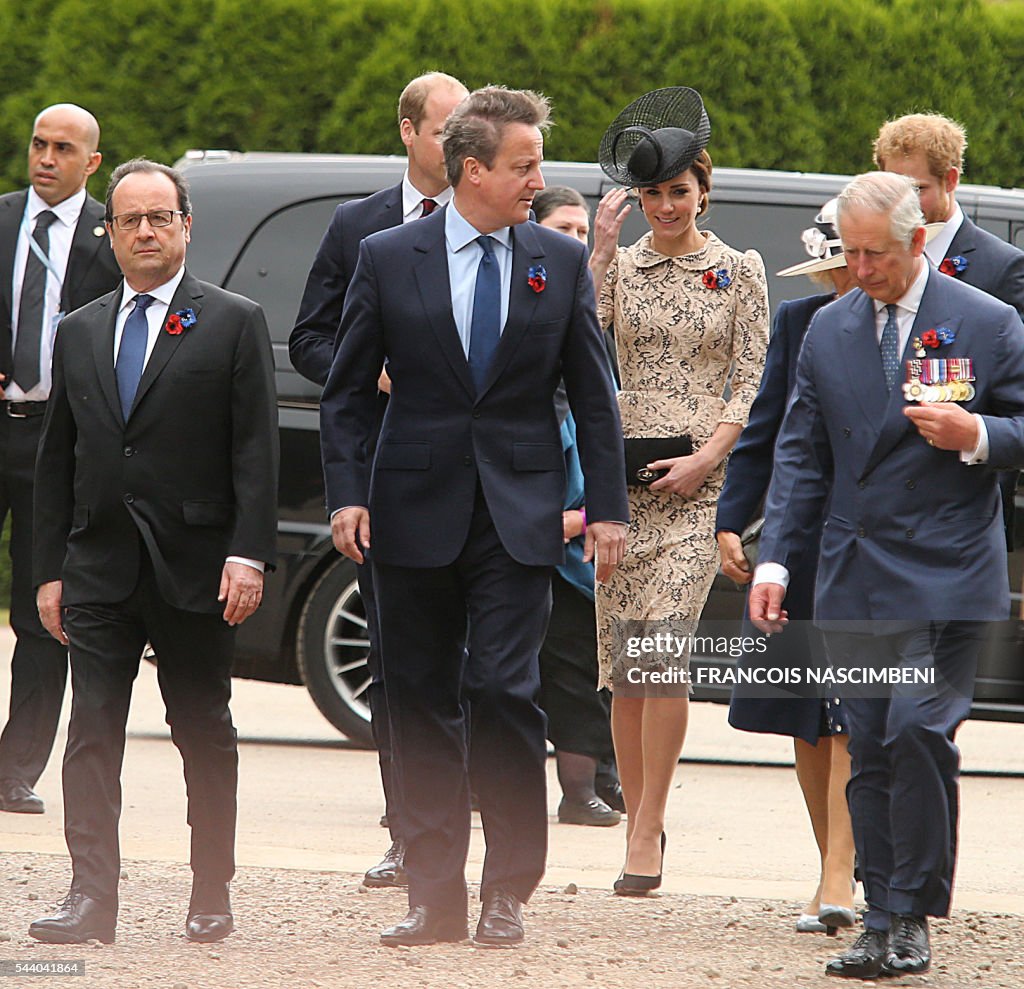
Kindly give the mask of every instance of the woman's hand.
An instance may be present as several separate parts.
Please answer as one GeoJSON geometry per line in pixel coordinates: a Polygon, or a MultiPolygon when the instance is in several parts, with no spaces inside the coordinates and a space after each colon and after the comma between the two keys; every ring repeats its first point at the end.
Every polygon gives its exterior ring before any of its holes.
{"type": "Polygon", "coordinates": [[[750,561],[746,557],[739,534],[727,531],[720,531],[716,534],[720,552],[722,573],[739,585],[745,585],[752,580],[750,561]]]}
{"type": "Polygon", "coordinates": [[[717,464],[708,458],[703,450],[689,456],[654,461],[646,465],[653,470],[668,469],[668,474],[651,483],[650,490],[663,491],[689,498],[695,495],[717,464]]]}
{"type": "Polygon", "coordinates": [[[631,211],[632,206],[626,203],[628,191],[617,187],[605,194],[598,207],[594,221],[594,244],[589,263],[596,290],[599,296],[607,271],[615,255],[621,229],[625,219],[631,211]]]}
{"type": "Polygon", "coordinates": [[[563,512],[563,539],[564,543],[568,543],[574,538],[582,534],[584,530],[583,512],[579,510],[569,510],[563,512]]]}

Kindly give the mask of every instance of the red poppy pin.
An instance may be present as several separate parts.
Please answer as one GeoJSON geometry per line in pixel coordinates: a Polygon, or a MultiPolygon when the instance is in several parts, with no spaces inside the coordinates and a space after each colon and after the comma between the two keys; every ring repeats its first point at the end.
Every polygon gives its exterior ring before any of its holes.
{"type": "Polygon", "coordinates": [[[938,267],[941,273],[955,277],[960,276],[968,267],[969,263],[967,259],[961,255],[945,257],[938,267]]]}
{"type": "Polygon", "coordinates": [[[194,311],[190,308],[186,308],[170,314],[167,318],[165,329],[168,334],[173,335],[179,335],[196,324],[197,320],[194,311]]]}
{"type": "Polygon", "coordinates": [[[528,271],[528,284],[534,292],[539,294],[544,291],[546,284],[547,277],[545,268],[541,265],[532,265],[528,271]]]}
{"type": "Polygon", "coordinates": [[[710,269],[704,273],[702,279],[704,286],[710,289],[726,289],[731,283],[731,278],[725,268],[715,270],[710,269]]]}

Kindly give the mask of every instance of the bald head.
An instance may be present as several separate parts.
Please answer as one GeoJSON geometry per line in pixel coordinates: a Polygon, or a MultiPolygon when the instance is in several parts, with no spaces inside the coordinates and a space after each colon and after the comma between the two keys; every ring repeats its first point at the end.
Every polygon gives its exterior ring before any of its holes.
{"type": "Polygon", "coordinates": [[[74,104],[64,103],[50,106],[39,113],[35,119],[28,154],[29,179],[35,192],[50,206],[55,206],[84,189],[88,177],[96,171],[102,159],[98,150],[100,130],[97,120],[90,112],[74,104]]]}

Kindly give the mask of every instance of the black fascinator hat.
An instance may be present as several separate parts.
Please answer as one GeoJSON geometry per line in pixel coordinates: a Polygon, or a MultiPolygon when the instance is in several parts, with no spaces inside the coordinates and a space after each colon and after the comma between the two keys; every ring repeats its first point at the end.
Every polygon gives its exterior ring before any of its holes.
{"type": "Polygon", "coordinates": [[[711,133],[710,123],[700,95],[696,90],[686,87],[668,87],[646,93],[621,111],[606,131],[601,141],[598,157],[602,170],[617,183],[626,186],[647,186],[659,184],[687,170],[707,144],[711,133]]]}

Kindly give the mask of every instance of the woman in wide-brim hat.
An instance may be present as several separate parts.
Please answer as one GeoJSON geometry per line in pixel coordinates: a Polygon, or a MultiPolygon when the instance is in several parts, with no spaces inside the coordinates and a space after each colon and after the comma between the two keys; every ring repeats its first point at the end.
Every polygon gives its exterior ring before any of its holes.
{"type": "Polygon", "coordinates": [[[724,478],[726,457],[739,436],[760,379],[768,337],[768,295],[762,260],[756,252],[734,251],[710,232],[698,230],[697,219],[708,211],[712,166],[706,148],[711,128],[700,95],[687,87],[671,87],[646,94],[621,111],[602,139],[599,157],[603,170],[621,185],[634,190],[651,230],[629,248],[614,248],[627,192],[618,189],[603,199],[596,221],[597,240],[593,261],[600,321],[614,328],[621,383],[619,405],[629,458],[657,447],[665,451],[629,477],[631,518],[627,556],[608,582],[597,587],[600,683],[613,689],[613,736],[628,816],[626,863],[614,890],[621,895],[642,895],[660,886],[665,840],[665,809],[686,730],[688,711],[688,646],[716,573],[715,508],[724,478]]]}
{"type": "MultiPolygon", "coordinates": [[[[795,381],[797,357],[810,321],[818,310],[854,287],[835,227],[836,199],[831,199],[800,238],[811,258],[777,273],[781,276],[806,275],[828,290],[823,294],[782,302],[776,310],[764,374],[745,429],[730,458],[725,485],[719,500],[716,526],[723,573],[738,584],[750,584],[753,568],[741,542],[741,534],[757,518],[772,475],[774,446],[795,381]]],[[[750,692],[735,688],[730,704],[729,723],[740,730],[784,735],[793,737],[796,769],[820,858],[819,885],[795,924],[798,932],[831,932],[854,921],[853,894],[854,843],[845,792],[850,776],[847,725],[839,698],[749,696],[750,692]]],[[[787,605],[790,621],[785,635],[770,638],[763,654],[739,660],[740,665],[776,666],[802,669],[826,663],[822,637],[811,623],[820,531],[806,542],[811,549],[801,559],[791,561],[787,605]]]]}

